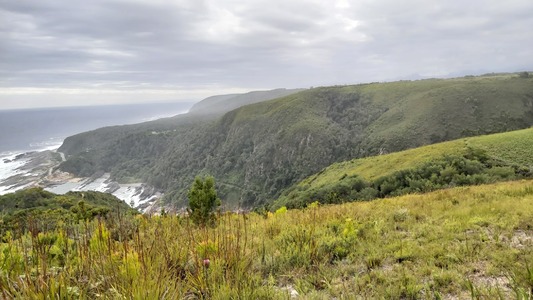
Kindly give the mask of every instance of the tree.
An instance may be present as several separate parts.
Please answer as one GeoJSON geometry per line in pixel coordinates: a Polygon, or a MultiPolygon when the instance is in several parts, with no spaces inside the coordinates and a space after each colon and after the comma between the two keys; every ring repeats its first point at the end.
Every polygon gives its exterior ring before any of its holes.
{"type": "Polygon", "coordinates": [[[215,219],[214,213],[216,208],[221,205],[221,200],[217,197],[217,193],[215,189],[215,182],[213,177],[209,176],[202,178],[197,176],[188,192],[189,206],[189,216],[194,223],[201,226],[214,225],[215,219]]]}

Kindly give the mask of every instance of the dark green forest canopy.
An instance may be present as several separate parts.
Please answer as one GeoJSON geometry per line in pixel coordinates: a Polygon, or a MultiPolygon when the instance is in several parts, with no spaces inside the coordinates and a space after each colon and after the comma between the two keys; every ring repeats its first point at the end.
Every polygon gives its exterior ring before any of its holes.
{"type": "Polygon", "coordinates": [[[533,125],[533,78],[524,78],[516,74],[495,74],[488,76],[408,81],[314,88],[271,100],[243,106],[224,114],[206,115],[188,114],[163,120],[130,126],[120,126],[100,129],[68,138],[60,150],[68,154],[68,160],[60,168],[85,177],[100,172],[110,172],[114,178],[124,182],[144,181],[165,192],[164,202],[179,207],[187,206],[186,189],[196,175],[211,174],[216,178],[220,197],[227,208],[243,207],[248,208],[271,203],[284,189],[335,162],[402,150],[463,137],[521,129],[533,125]]]}

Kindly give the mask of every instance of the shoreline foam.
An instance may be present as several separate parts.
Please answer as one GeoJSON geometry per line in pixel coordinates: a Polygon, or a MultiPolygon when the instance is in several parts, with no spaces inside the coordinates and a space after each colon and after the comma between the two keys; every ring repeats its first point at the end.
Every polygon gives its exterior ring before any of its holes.
{"type": "Polygon", "coordinates": [[[149,209],[153,202],[163,196],[153,188],[143,183],[127,184],[120,184],[110,179],[110,174],[105,174],[97,178],[91,178],[77,177],[71,174],[56,169],[62,161],[62,157],[56,154],[63,154],[57,151],[60,146],[54,145],[40,151],[30,151],[26,152],[16,151],[0,157],[0,195],[11,193],[30,187],[38,186],[43,188],[48,191],[58,194],[64,194],[70,191],[96,191],[110,193],[130,205],[131,204],[142,211],[149,209]]]}

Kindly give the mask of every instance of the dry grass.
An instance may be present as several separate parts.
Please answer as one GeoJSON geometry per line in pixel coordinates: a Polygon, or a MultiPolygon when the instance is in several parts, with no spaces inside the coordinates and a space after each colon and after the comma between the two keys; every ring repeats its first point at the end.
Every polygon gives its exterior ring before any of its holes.
{"type": "Polygon", "coordinates": [[[28,233],[17,239],[4,235],[0,249],[0,294],[2,298],[39,299],[286,299],[297,294],[300,299],[406,298],[413,299],[496,298],[529,298],[533,287],[533,181],[518,181],[490,185],[449,189],[422,195],[411,195],[368,202],[321,206],[315,203],[302,210],[281,210],[265,214],[220,214],[217,228],[200,229],[192,225],[186,217],[168,216],[151,216],[124,217],[117,220],[64,225],[52,231],[28,233]]]}

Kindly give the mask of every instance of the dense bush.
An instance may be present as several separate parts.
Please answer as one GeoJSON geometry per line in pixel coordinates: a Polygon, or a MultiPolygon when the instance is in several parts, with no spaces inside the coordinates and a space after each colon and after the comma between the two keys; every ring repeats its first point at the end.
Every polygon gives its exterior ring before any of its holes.
{"type": "Polygon", "coordinates": [[[300,208],[311,202],[318,201],[325,204],[331,204],[403,195],[410,193],[421,193],[449,187],[481,184],[527,177],[533,175],[523,166],[509,166],[497,160],[490,158],[483,150],[469,148],[463,156],[453,155],[446,156],[424,163],[418,167],[399,171],[380,177],[373,181],[366,181],[357,175],[353,176],[344,175],[336,182],[308,190],[301,186],[287,193],[283,202],[277,205],[285,205],[289,208],[300,208]]]}
{"type": "Polygon", "coordinates": [[[72,224],[81,221],[89,221],[97,218],[108,219],[112,219],[122,215],[136,213],[136,211],[130,208],[121,200],[110,194],[89,191],[83,192],[70,192],[64,195],[58,195],[45,191],[41,188],[32,188],[1,196],[0,197],[0,236],[5,234],[8,231],[17,236],[21,235],[28,231],[38,232],[55,229],[66,224],[72,224]]]}
{"type": "Polygon", "coordinates": [[[208,225],[212,226],[215,225],[215,213],[217,208],[221,205],[221,201],[217,196],[217,192],[215,188],[215,182],[213,177],[209,176],[203,178],[197,175],[188,193],[189,205],[188,212],[194,224],[204,227],[208,225]]]}

